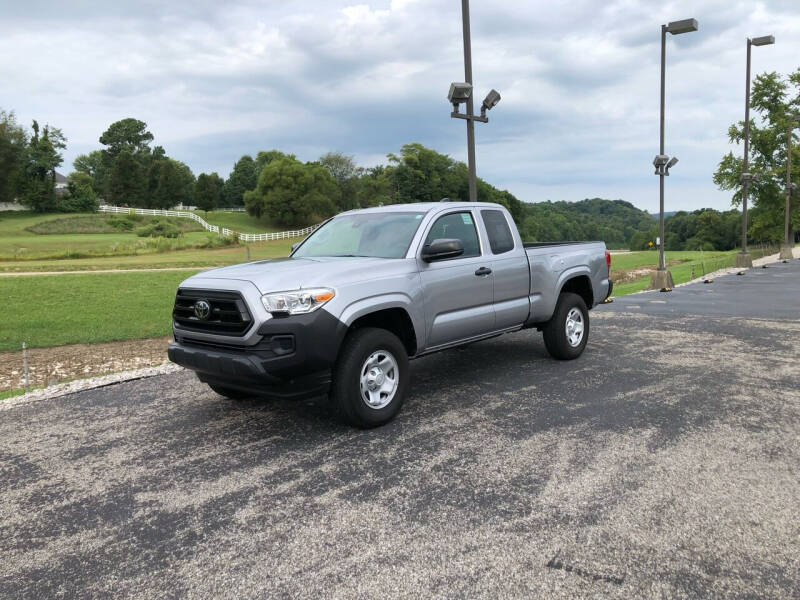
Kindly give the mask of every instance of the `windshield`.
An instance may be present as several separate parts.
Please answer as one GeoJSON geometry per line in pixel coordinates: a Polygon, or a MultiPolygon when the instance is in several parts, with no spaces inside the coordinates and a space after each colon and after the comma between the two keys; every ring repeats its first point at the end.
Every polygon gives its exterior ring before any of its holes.
{"type": "Polygon", "coordinates": [[[404,258],[406,253],[424,215],[422,212],[374,212],[366,213],[346,214],[332,219],[308,237],[292,256],[297,257],[316,257],[351,256],[385,258],[404,258]]]}

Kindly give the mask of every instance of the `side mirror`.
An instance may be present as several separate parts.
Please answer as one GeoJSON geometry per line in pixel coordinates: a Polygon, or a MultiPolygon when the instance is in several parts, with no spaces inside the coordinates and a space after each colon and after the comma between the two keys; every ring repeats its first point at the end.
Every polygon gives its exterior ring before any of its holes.
{"type": "Polygon", "coordinates": [[[457,257],[463,254],[464,248],[460,239],[437,239],[428,244],[423,247],[421,256],[422,260],[428,263],[457,257]]]}
{"type": "Polygon", "coordinates": [[[292,243],[290,254],[295,253],[293,252],[299,247],[302,242],[297,242],[293,244],[292,243]]]}

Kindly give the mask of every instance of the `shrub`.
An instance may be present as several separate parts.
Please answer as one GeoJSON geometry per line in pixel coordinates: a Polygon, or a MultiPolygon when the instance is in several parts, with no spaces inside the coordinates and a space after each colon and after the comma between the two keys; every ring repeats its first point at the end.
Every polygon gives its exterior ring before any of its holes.
{"type": "Polygon", "coordinates": [[[76,212],[96,212],[99,208],[98,196],[94,191],[91,184],[76,184],[71,181],[68,185],[68,192],[61,201],[58,208],[63,212],[73,213],[76,212]]]}
{"type": "Polygon", "coordinates": [[[108,224],[112,227],[120,231],[131,231],[134,229],[135,225],[134,221],[128,216],[119,217],[115,216],[108,219],[108,224]]]}
{"type": "Polygon", "coordinates": [[[220,248],[238,245],[241,242],[236,234],[232,234],[227,236],[207,235],[205,243],[198,245],[198,247],[209,248],[220,248]]]}
{"type": "Polygon", "coordinates": [[[154,219],[151,223],[137,229],[136,232],[139,237],[146,237],[177,238],[182,235],[181,229],[169,221],[160,219],[154,219]]]}

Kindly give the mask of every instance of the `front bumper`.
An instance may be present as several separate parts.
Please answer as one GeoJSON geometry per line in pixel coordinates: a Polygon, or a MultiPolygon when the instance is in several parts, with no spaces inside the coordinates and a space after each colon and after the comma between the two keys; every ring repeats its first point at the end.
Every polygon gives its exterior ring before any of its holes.
{"type": "Polygon", "coordinates": [[[191,332],[174,327],[175,342],[167,348],[170,361],[195,371],[201,381],[265,396],[284,398],[302,398],[326,393],[330,385],[332,369],[347,328],[336,318],[321,308],[311,314],[272,318],[258,327],[259,341],[251,345],[203,340],[193,337],[191,332]]]}

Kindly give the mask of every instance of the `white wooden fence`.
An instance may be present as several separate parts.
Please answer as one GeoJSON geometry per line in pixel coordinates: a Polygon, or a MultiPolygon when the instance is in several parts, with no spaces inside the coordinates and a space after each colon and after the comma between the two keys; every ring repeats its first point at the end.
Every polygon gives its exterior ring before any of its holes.
{"type": "Polygon", "coordinates": [[[157,216],[188,218],[195,221],[208,231],[226,236],[236,235],[240,241],[248,242],[265,241],[271,241],[306,236],[318,228],[320,224],[297,230],[256,234],[242,233],[234,231],[224,227],[220,227],[209,223],[193,212],[173,210],[132,208],[104,205],[99,206],[100,212],[157,216]]]}

